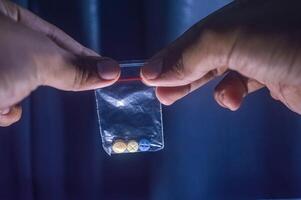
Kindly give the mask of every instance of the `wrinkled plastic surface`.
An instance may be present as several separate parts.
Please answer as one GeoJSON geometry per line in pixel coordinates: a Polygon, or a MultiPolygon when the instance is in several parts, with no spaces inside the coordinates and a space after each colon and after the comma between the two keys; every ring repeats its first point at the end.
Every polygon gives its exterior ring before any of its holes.
{"type": "Polygon", "coordinates": [[[120,81],[109,87],[99,89],[95,91],[99,121],[100,132],[102,140],[102,144],[105,151],[110,155],[113,153],[129,153],[128,148],[124,150],[124,144],[128,145],[129,141],[134,141],[134,144],[138,144],[138,150],[134,149],[133,152],[158,151],[164,147],[162,117],[162,110],[160,102],[157,99],[155,95],[155,88],[144,85],[139,78],[139,70],[143,63],[141,62],[125,62],[121,64],[122,73],[120,81]],[[117,141],[122,142],[122,152],[118,152],[114,151],[113,144],[117,141]]]}

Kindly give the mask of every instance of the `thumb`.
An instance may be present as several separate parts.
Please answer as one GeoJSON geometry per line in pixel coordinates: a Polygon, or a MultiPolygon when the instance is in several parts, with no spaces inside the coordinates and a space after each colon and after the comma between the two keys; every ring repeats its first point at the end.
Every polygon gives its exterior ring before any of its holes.
{"type": "Polygon", "coordinates": [[[50,70],[50,73],[46,74],[47,78],[45,78],[45,85],[53,87],[61,90],[72,91],[78,91],[91,90],[104,87],[111,85],[117,81],[120,75],[120,68],[118,62],[109,58],[103,57],[90,57],[92,56],[76,58],[73,56],[67,60],[62,64],[50,70]]]}
{"type": "Polygon", "coordinates": [[[163,87],[171,87],[188,85],[202,78],[212,71],[218,76],[222,74],[227,70],[228,66],[229,55],[230,55],[237,36],[238,30],[216,30],[213,28],[200,28],[198,23],[186,32],[179,38],[148,61],[147,61],[141,71],[141,75],[142,79],[147,85],[163,87]]]}

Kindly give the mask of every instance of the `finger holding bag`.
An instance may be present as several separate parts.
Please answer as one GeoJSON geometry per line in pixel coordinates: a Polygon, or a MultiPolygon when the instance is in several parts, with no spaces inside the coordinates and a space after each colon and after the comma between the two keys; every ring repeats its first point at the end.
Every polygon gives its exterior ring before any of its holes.
{"type": "Polygon", "coordinates": [[[300,11],[301,5],[300,1],[268,0],[264,1],[244,1],[234,2],[215,12],[192,27],[174,42],[150,59],[147,65],[141,69],[141,77],[146,84],[157,87],[156,95],[163,104],[169,105],[182,98],[206,83],[221,75],[228,74],[223,81],[218,84],[214,93],[215,99],[220,105],[233,111],[238,109],[247,95],[263,87],[268,88],[273,98],[279,100],[293,111],[301,114],[301,67],[301,42],[300,11]]]}
{"type": "Polygon", "coordinates": [[[108,58],[102,57],[93,51],[83,46],[59,29],[36,16],[30,12],[6,0],[0,0],[0,46],[2,50],[0,52],[0,112],[2,109],[2,114],[0,114],[0,126],[7,126],[19,120],[21,116],[21,107],[17,105],[27,96],[39,86],[50,86],[61,90],[74,91],[92,90],[98,88],[105,87],[116,82],[120,74],[119,66],[117,62],[108,58]]]}

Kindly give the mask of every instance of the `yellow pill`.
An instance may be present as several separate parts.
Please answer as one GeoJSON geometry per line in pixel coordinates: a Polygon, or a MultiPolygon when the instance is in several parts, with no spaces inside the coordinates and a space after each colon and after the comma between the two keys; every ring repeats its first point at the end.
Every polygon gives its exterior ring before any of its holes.
{"type": "Polygon", "coordinates": [[[126,143],[122,140],[116,140],[113,144],[112,149],[114,153],[121,153],[126,152],[124,151],[128,148],[127,147],[126,143]]]}
{"type": "Polygon", "coordinates": [[[138,148],[139,148],[139,144],[134,140],[130,140],[127,145],[127,148],[128,152],[137,152],[138,148]]]}

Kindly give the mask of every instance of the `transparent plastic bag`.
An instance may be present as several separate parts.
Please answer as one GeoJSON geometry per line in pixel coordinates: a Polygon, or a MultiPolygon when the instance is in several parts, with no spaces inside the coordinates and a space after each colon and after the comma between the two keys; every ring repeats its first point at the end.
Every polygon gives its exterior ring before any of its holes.
{"type": "Polygon", "coordinates": [[[118,82],[111,86],[104,88],[95,90],[100,132],[102,140],[102,144],[105,151],[110,155],[113,153],[124,153],[145,152],[161,150],[164,146],[162,116],[162,107],[155,95],[155,88],[147,86],[140,81],[140,68],[145,63],[136,61],[129,61],[120,63],[121,69],[121,76],[118,82]]]}

